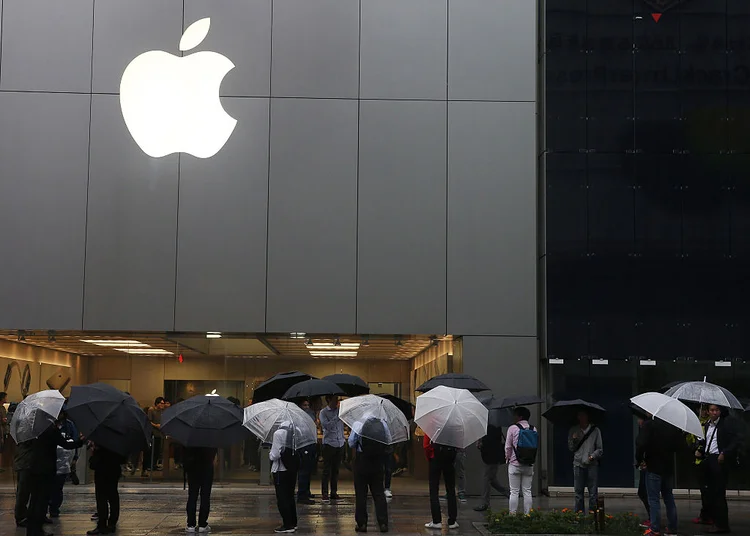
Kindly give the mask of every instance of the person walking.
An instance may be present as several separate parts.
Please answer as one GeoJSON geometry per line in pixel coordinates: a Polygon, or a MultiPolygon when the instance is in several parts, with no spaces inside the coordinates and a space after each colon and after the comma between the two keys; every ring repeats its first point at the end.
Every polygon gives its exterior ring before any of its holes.
{"type": "Polygon", "coordinates": [[[294,498],[294,490],[297,477],[297,465],[298,461],[294,452],[291,447],[292,443],[291,437],[293,424],[289,421],[284,421],[274,433],[269,458],[272,464],[271,470],[275,488],[278,509],[282,519],[282,524],[273,531],[277,533],[294,533],[297,528],[297,517],[296,504],[294,498]]]}
{"type": "Polygon", "coordinates": [[[736,467],[741,442],[737,425],[728,414],[727,410],[717,405],[710,405],[708,409],[709,419],[705,426],[705,441],[703,447],[696,450],[695,455],[697,459],[704,459],[706,467],[707,499],[710,506],[710,514],[713,518],[714,524],[707,532],[711,534],[721,534],[730,532],[726,494],[729,473],[732,467],[736,467]]]}
{"type": "MultiPolygon", "coordinates": [[[[378,526],[382,534],[388,532],[388,512],[384,486],[384,458],[392,450],[388,445],[360,435],[352,430],[349,437],[348,444],[355,453],[354,464],[355,512],[355,532],[367,532],[368,515],[367,510],[367,503],[368,487],[373,498],[378,526]]],[[[371,417],[363,423],[356,423],[355,429],[366,430],[373,436],[386,438],[390,442],[391,435],[386,422],[371,417]],[[361,424],[359,429],[356,424],[361,424]]]]}
{"type": "Polygon", "coordinates": [[[188,487],[188,498],[186,507],[187,515],[186,533],[207,533],[211,530],[208,524],[208,518],[210,511],[210,500],[214,474],[214,462],[218,449],[202,447],[183,447],[182,452],[182,460],[188,487]],[[197,521],[196,512],[199,496],[200,498],[200,509],[197,521]]]}
{"type": "Polygon", "coordinates": [[[572,427],[568,436],[568,448],[573,454],[575,502],[574,511],[586,513],[584,498],[585,488],[588,488],[589,498],[589,512],[596,512],[598,496],[598,469],[599,461],[603,455],[603,448],[601,431],[595,424],[590,422],[589,414],[585,410],[577,413],[578,424],[572,427]]]}
{"type": "Polygon", "coordinates": [[[321,481],[322,501],[336,500],[340,498],[337,492],[339,471],[344,451],[345,440],[344,435],[344,424],[339,417],[338,396],[326,396],[327,406],[322,409],[319,414],[319,419],[323,433],[323,457],[324,467],[321,481]],[[329,482],[331,493],[329,497],[329,482]]]}
{"type": "Polygon", "coordinates": [[[481,456],[484,467],[482,477],[483,486],[482,501],[474,510],[478,512],[483,512],[489,509],[490,505],[491,491],[494,489],[504,496],[509,497],[508,491],[500,482],[497,475],[500,465],[505,463],[504,447],[505,441],[501,428],[490,426],[485,437],[478,442],[477,446],[480,451],[481,456]]]}
{"type": "Polygon", "coordinates": [[[126,462],[126,457],[114,452],[99,445],[94,445],[93,453],[88,465],[94,472],[94,480],[97,511],[97,526],[87,532],[87,536],[95,536],[101,534],[108,534],[116,532],[116,527],[119,520],[120,508],[120,503],[118,487],[118,482],[121,476],[121,466],[126,462]]]}
{"type": "Polygon", "coordinates": [[[445,483],[448,511],[448,526],[450,530],[459,528],[457,517],[458,512],[456,495],[455,468],[456,448],[434,444],[429,437],[425,434],[423,442],[424,451],[429,463],[429,490],[432,521],[425,524],[425,528],[442,529],[442,516],[439,498],[439,488],[441,475],[445,483]]]}
{"type": "Polygon", "coordinates": [[[529,424],[530,412],[527,407],[516,407],[513,411],[515,423],[508,430],[505,446],[505,454],[508,471],[510,491],[509,504],[509,510],[511,514],[517,514],[519,505],[519,495],[523,495],[524,514],[529,514],[532,507],[532,500],[533,466],[536,456],[538,441],[537,431],[529,424]]]}
{"type": "MultiPolygon", "coordinates": [[[[311,505],[315,504],[312,496],[310,487],[311,483],[311,475],[317,458],[316,451],[316,445],[314,444],[301,449],[300,456],[300,462],[298,476],[298,483],[297,500],[298,504],[304,504],[311,505]]],[[[299,403],[299,407],[316,423],[315,413],[311,410],[310,400],[304,400],[299,403]]]]}
{"type": "Polygon", "coordinates": [[[644,423],[639,432],[636,442],[636,460],[640,468],[646,471],[646,486],[648,495],[650,515],[650,525],[644,535],[653,536],[669,535],[675,533],[678,522],[677,511],[673,493],[674,473],[674,455],[681,449],[686,448],[681,431],[661,420],[649,418],[644,423]],[[663,500],[666,508],[668,525],[665,531],[661,533],[661,511],[660,496],[663,500]]]}

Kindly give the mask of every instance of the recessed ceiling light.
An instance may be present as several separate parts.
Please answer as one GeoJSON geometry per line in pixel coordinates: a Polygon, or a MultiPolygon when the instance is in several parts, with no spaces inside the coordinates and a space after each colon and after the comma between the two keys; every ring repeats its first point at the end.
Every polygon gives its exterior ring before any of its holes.
{"type": "Polygon", "coordinates": [[[315,357],[357,357],[357,352],[355,351],[311,351],[310,354],[315,357]]]}
{"type": "Polygon", "coordinates": [[[331,350],[355,350],[360,347],[360,343],[340,343],[337,345],[334,343],[318,343],[314,342],[311,344],[306,344],[307,348],[312,351],[320,349],[331,350]]]}
{"type": "Polygon", "coordinates": [[[307,333],[303,332],[291,332],[290,335],[291,338],[296,339],[300,339],[305,337],[307,333]]]}
{"type": "Polygon", "coordinates": [[[174,355],[174,353],[163,349],[153,348],[115,348],[115,350],[126,353],[130,354],[147,355],[174,355]]]}
{"type": "Polygon", "coordinates": [[[211,339],[218,339],[222,337],[222,336],[221,332],[207,332],[206,337],[206,338],[211,339]]]}
{"type": "Polygon", "coordinates": [[[99,346],[108,347],[134,346],[141,347],[149,347],[149,345],[135,340],[113,339],[88,339],[80,341],[82,342],[99,346]]]}

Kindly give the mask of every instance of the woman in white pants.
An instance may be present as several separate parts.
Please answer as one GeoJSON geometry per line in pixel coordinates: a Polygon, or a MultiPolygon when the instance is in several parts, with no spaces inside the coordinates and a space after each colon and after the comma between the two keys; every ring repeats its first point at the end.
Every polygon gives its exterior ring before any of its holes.
{"type": "Polygon", "coordinates": [[[530,428],[528,421],[531,412],[525,407],[519,407],[514,409],[515,424],[509,427],[505,447],[505,452],[508,471],[510,492],[509,505],[510,514],[516,514],[519,506],[519,494],[523,494],[523,505],[525,514],[529,514],[532,507],[532,494],[533,466],[524,464],[519,461],[517,455],[517,449],[520,430],[530,428]]]}

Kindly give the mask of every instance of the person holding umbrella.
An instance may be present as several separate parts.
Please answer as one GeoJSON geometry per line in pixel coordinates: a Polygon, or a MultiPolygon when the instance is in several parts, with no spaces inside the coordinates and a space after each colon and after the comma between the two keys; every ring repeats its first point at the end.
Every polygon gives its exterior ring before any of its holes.
{"type": "Polygon", "coordinates": [[[184,447],[183,456],[183,466],[187,480],[188,488],[188,499],[186,507],[187,515],[187,522],[186,533],[207,533],[211,530],[208,524],[208,518],[210,511],[210,502],[211,492],[214,476],[214,461],[219,449],[208,447],[184,447]],[[196,524],[196,511],[198,503],[198,497],[200,497],[200,510],[196,524]]]}
{"type": "Polygon", "coordinates": [[[355,512],[356,532],[367,532],[367,497],[368,487],[373,498],[378,525],[381,533],[388,532],[388,514],[383,475],[384,465],[383,460],[389,452],[392,438],[386,421],[373,416],[367,418],[364,423],[360,422],[355,423],[349,438],[349,446],[356,452],[354,466],[355,512]]]}
{"type": "Polygon", "coordinates": [[[324,465],[321,483],[322,501],[336,500],[340,498],[337,492],[339,470],[342,460],[345,442],[344,433],[344,424],[339,417],[339,397],[335,395],[330,395],[326,397],[327,406],[322,409],[319,414],[319,419],[323,433],[323,455],[324,465]],[[329,481],[331,494],[329,495],[329,481]]]}
{"type": "MultiPolygon", "coordinates": [[[[315,504],[310,489],[311,477],[316,461],[317,454],[315,446],[311,445],[304,449],[301,455],[298,476],[298,480],[297,503],[304,504],[310,505],[315,504]]],[[[299,406],[311,419],[315,424],[316,420],[315,414],[311,407],[309,399],[304,399],[299,402],[299,406]]]]}
{"type": "Polygon", "coordinates": [[[278,510],[282,518],[282,524],[273,531],[277,533],[294,533],[297,528],[297,513],[294,498],[294,489],[296,481],[298,467],[293,448],[293,425],[291,421],[284,421],[274,433],[269,457],[272,463],[271,471],[273,475],[278,510]]]}
{"type": "Polygon", "coordinates": [[[589,497],[589,511],[593,513],[597,511],[598,489],[598,467],[599,461],[603,455],[603,448],[601,432],[595,423],[591,423],[588,411],[582,408],[577,415],[578,424],[572,427],[568,436],[568,448],[573,454],[575,501],[574,511],[585,513],[584,490],[588,487],[589,497]]]}

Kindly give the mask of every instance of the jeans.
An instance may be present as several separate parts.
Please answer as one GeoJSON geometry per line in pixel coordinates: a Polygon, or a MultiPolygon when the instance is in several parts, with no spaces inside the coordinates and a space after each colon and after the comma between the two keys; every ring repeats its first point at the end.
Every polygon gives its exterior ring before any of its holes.
{"type": "Polygon", "coordinates": [[[394,459],[394,455],[391,453],[385,455],[383,463],[384,471],[384,488],[390,490],[391,486],[392,478],[392,474],[394,470],[395,461],[394,459]]]}
{"type": "Polygon", "coordinates": [[[707,465],[707,496],[710,506],[710,510],[716,527],[723,530],[729,530],[728,513],[728,509],[726,497],[726,492],[729,470],[728,462],[719,463],[717,455],[709,455],[703,463],[707,465]]]}
{"type": "Polygon", "coordinates": [[[321,481],[322,493],[324,499],[328,496],[329,480],[330,482],[330,489],[332,494],[336,494],[338,481],[339,470],[344,452],[344,447],[334,447],[330,445],[323,445],[323,452],[322,450],[324,465],[323,472],[321,481]]]}
{"type": "Polygon", "coordinates": [[[646,471],[640,469],[640,474],[638,490],[638,496],[645,508],[648,517],[650,518],[650,508],[647,489],[646,482],[646,471]]]}
{"type": "Polygon", "coordinates": [[[297,527],[297,517],[296,504],[294,498],[294,490],[297,477],[296,471],[278,471],[273,474],[278,509],[282,519],[282,526],[289,529],[297,527]]]}
{"type": "Polygon", "coordinates": [[[672,491],[673,483],[673,476],[663,476],[650,472],[646,473],[646,485],[648,493],[650,512],[651,529],[655,532],[660,532],[661,511],[660,498],[660,494],[664,501],[666,509],[668,525],[667,529],[676,530],[678,525],[676,505],[672,491]]]}
{"type": "Polygon", "coordinates": [[[115,527],[119,519],[120,509],[120,504],[118,488],[119,475],[113,472],[101,471],[94,471],[95,494],[98,518],[97,526],[100,528],[115,527]]]}
{"type": "Polygon", "coordinates": [[[187,471],[188,491],[188,499],[186,508],[187,512],[187,525],[191,527],[196,527],[196,511],[199,495],[200,497],[200,509],[197,522],[199,527],[206,527],[210,510],[210,502],[211,492],[214,474],[214,468],[212,464],[187,471]]]}
{"type": "Polygon", "coordinates": [[[441,475],[443,477],[446,489],[448,512],[448,525],[452,524],[456,522],[457,514],[457,503],[455,487],[455,455],[436,452],[435,457],[429,460],[429,485],[430,503],[432,519],[433,523],[441,523],[441,509],[439,499],[439,487],[441,475]]]}
{"type": "Polygon", "coordinates": [[[516,465],[510,464],[508,468],[509,484],[510,488],[509,509],[511,514],[517,514],[519,503],[519,493],[523,495],[524,514],[528,514],[532,507],[533,466],[516,465]]]}
{"type": "Polygon", "coordinates": [[[298,500],[310,499],[311,494],[310,486],[311,480],[311,475],[313,467],[316,463],[317,457],[315,445],[309,445],[301,456],[298,474],[298,487],[297,496],[298,500]]]}
{"type": "Polygon", "coordinates": [[[585,467],[574,466],[575,512],[581,512],[585,513],[584,494],[585,488],[588,488],[589,496],[589,512],[596,512],[597,508],[598,490],[598,466],[592,465],[585,467]]]}
{"type": "Polygon", "coordinates": [[[493,489],[505,496],[509,496],[509,491],[499,482],[497,475],[500,464],[484,464],[483,481],[483,500],[482,505],[486,506],[490,505],[491,490],[493,489]]]}
{"type": "Polygon", "coordinates": [[[384,481],[382,464],[372,462],[366,458],[356,457],[354,464],[355,511],[355,521],[358,527],[366,527],[368,522],[367,505],[368,487],[373,498],[378,526],[388,526],[388,520],[387,503],[385,498],[383,482],[384,481]]]}
{"type": "Polygon", "coordinates": [[[456,454],[455,468],[458,491],[459,496],[462,497],[465,495],[466,476],[465,468],[466,452],[462,450],[458,450],[456,454]]]}
{"type": "Polygon", "coordinates": [[[70,475],[68,474],[56,474],[55,481],[50,490],[49,507],[49,512],[51,516],[58,516],[60,512],[60,508],[63,502],[63,490],[66,481],[70,475]]]}

